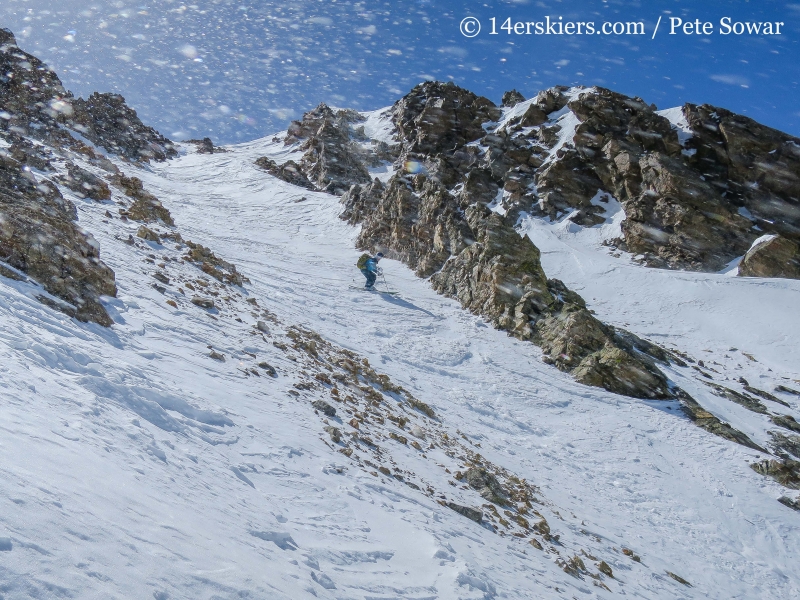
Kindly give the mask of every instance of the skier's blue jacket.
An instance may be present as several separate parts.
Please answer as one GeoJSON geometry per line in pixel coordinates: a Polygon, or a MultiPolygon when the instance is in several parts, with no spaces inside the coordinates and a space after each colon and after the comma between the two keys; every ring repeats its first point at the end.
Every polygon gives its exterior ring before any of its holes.
{"type": "Polygon", "coordinates": [[[378,263],[374,257],[370,257],[365,263],[365,267],[361,270],[365,270],[372,273],[377,273],[378,263]]]}

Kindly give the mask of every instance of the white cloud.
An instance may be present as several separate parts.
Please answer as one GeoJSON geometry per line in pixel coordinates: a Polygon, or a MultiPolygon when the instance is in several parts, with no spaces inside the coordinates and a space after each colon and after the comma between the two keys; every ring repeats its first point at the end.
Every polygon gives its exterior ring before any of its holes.
{"type": "Polygon", "coordinates": [[[710,78],[716,82],[723,83],[729,85],[734,85],[745,86],[749,85],[749,81],[745,78],[737,75],[731,75],[719,74],[717,75],[711,75],[710,78]]]}

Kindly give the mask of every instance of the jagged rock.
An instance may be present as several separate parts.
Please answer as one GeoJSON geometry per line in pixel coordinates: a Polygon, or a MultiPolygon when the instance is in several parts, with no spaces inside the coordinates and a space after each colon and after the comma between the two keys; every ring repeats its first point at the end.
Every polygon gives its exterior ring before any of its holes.
{"type": "Polygon", "coordinates": [[[77,195],[82,198],[86,197],[98,201],[103,201],[111,198],[111,192],[105,181],[71,162],[66,163],[68,175],[60,180],[77,195]]]}
{"type": "Polygon", "coordinates": [[[675,393],[680,400],[683,411],[698,426],[714,434],[747,447],[766,453],[767,451],[753,442],[748,436],[732,427],[727,423],[723,422],[711,413],[702,408],[696,400],[683,390],[677,389],[675,393]]]}
{"type": "Polygon", "coordinates": [[[142,181],[137,177],[129,177],[122,175],[112,176],[111,182],[125,193],[129,197],[133,198],[134,202],[129,209],[125,212],[125,216],[134,220],[146,222],[160,221],[167,226],[175,226],[170,213],[155,196],[144,190],[142,181]]]}
{"type": "Polygon", "coordinates": [[[215,306],[213,299],[197,296],[191,297],[191,303],[199,307],[206,309],[213,309],[215,306]]]}
{"type": "Polygon", "coordinates": [[[328,417],[334,417],[336,414],[336,409],[328,403],[322,400],[317,400],[312,403],[312,407],[317,410],[321,412],[328,417]]]}
{"type": "Polygon", "coordinates": [[[342,437],[341,431],[337,428],[332,426],[327,426],[323,429],[329,434],[331,440],[335,443],[339,443],[341,441],[342,437]]]}
{"type": "Polygon", "coordinates": [[[305,151],[300,165],[308,180],[319,190],[341,195],[355,183],[368,183],[371,178],[364,164],[365,154],[358,145],[350,139],[351,124],[364,119],[354,111],[340,110],[335,112],[323,103],[316,108],[304,114],[302,121],[295,121],[289,126],[285,140],[286,144],[301,142],[300,150],[305,151]]]}
{"type": "Polygon", "coordinates": [[[269,363],[263,362],[259,362],[258,366],[267,372],[271,377],[276,378],[278,377],[277,372],[274,367],[272,367],[269,363]]]}
{"type": "Polygon", "coordinates": [[[503,505],[507,503],[508,499],[508,494],[494,475],[482,468],[476,467],[471,467],[465,474],[465,478],[469,486],[475,490],[486,500],[496,504],[503,505]]]}
{"type": "Polygon", "coordinates": [[[711,186],[676,158],[656,152],[641,157],[639,161],[642,193],[635,201],[623,203],[627,217],[623,224],[623,232],[628,250],[635,254],[647,254],[652,265],[695,270],[720,270],[735,256],[743,254],[753,236],[750,230],[752,222],[733,212],[720,201],[711,186]]]}
{"type": "Polygon", "coordinates": [[[79,98],[73,101],[73,120],[82,135],[100,147],[135,161],[165,160],[178,154],[172,142],[150,127],[144,125],[138,117],[136,111],[128,107],[122,95],[107,93],[93,93],[87,100],[79,98]]]}
{"type": "Polygon", "coordinates": [[[665,398],[672,397],[666,378],[651,362],[643,360],[615,343],[613,331],[598,320],[585,309],[577,308],[573,309],[568,308],[536,324],[536,338],[546,355],[562,370],[571,371],[578,381],[625,395],[644,398],[665,398]]]}
{"type": "Polygon", "coordinates": [[[798,433],[800,433],[800,424],[795,420],[793,416],[789,415],[772,415],[770,418],[773,423],[777,425],[798,433]]]}
{"type": "Polygon", "coordinates": [[[505,92],[502,97],[502,106],[507,107],[512,107],[521,102],[526,101],[523,95],[515,89],[505,92]]]}
{"type": "Polygon", "coordinates": [[[93,150],[68,131],[74,130],[82,137],[107,150],[136,161],[163,160],[178,154],[171,142],[152,128],[145,126],[138,118],[135,111],[126,105],[123,97],[115,94],[92,94],[88,100],[76,99],[63,86],[56,74],[38,59],[18,48],[13,35],[9,30],[2,30],[0,53],[0,108],[11,115],[9,119],[0,119],[0,129],[6,129],[56,141],[63,146],[71,146],[93,156],[93,150]]]}
{"type": "Polygon", "coordinates": [[[255,161],[256,165],[265,170],[274,176],[293,185],[313,190],[314,186],[305,175],[299,165],[291,160],[279,166],[272,160],[267,157],[262,157],[255,161]]]}
{"type": "Polygon", "coordinates": [[[47,292],[71,304],[73,308],[49,303],[83,321],[92,321],[108,327],[113,323],[100,301],[100,295],[116,296],[115,273],[99,259],[99,245],[91,236],[80,229],[75,222],[76,211],[72,203],[62,197],[58,189],[47,181],[38,181],[30,171],[23,170],[23,165],[11,158],[0,154],[0,254],[9,265],[27,274],[39,282],[47,292]]]}
{"type": "Polygon", "coordinates": [[[71,94],[65,89],[54,72],[37,58],[18,48],[13,34],[7,29],[1,29],[0,34],[0,110],[10,113],[10,118],[0,119],[0,128],[19,132],[32,133],[39,129],[57,129],[59,125],[67,122],[73,113],[71,94]]]}
{"type": "MultiPolygon", "coordinates": [[[[523,147],[512,144],[503,132],[486,136],[482,125],[498,111],[491,103],[453,85],[423,83],[395,105],[393,112],[405,159],[425,159],[425,172],[410,176],[399,172],[385,185],[378,181],[352,186],[342,198],[342,218],[362,226],[356,245],[404,261],[421,277],[431,276],[432,287],[438,292],[459,299],[464,307],[491,320],[494,325],[520,338],[548,345],[544,352],[563,370],[576,371],[582,381],[621,393],[646,398],[670,398],[665,377],[646,355],[656,347],[642,343],[635,349],[612,329],[604,326],[587,312],[583,300],[560,282],[547,279],[541,267],[538,248],[514,229],[515,214],[501,216],[487,207],[498,197],[501,184],[516,197],[521,210],[528,179],[518,162],[530,163],[533,155],[523,147]],[[471,148],[457,147],[479,137],[492,150],[482,159],[471,148]],[[570,361],[563,361],[563,344],[571,344],[570,361]],[[514,164],[518,170],[512,179],[507,175],[514,164]]],[[[548,110],[567,103],[559,89],[536,97],[536,102],[548,110]]],[[[661,352],[657,360],[667,360],[661,352]]]]}
{"type": "Polygon", "coordinates": [[[739,266],[738,275],[753,277],[770,277],[800,279],[800,244],[778,235],[765,238],[760,242],[756,242],[746,253],[739,266]]]}
{"type": "Polygon", "coordinates": [[[150,229],[143,225],[138,228],[136,236],[140,238],[148,241],[152,241],[160,244],[161,240],[160,236],[154,231],[150,229]]]}
{"type": "Polygon", "coordinates": [[[227,151],[223,148],[214,146],[213,141],[209,137],[205,137],[201,140],[193,139],[187,141],[186,143],[191,143],[197,145],[197,154],[206,154],[223,153],[227,151]]]}
{"type": "Polygon", "coordinates": [[[457,504],[453,502],[447,502],[446,504],[448,508],[468,518],[469,519],[478,523],[481,523],[483,519],[483,515],[482,511],[468,507],[457,504]]]}
{"type": "Polygon", "coordinates": [[[225,362],[225,358],[224,354],[219,353],[214,350],[213,350],[209,353],[209,357],[220,362],[225,362]]]}
{"type": "Polygon", "coordinates": [[[782,485],[791,489],[800,489],[800,462],[786,458],[782,460],[764,460],[750,465],[752,469],[761,474],[772,478],[782,485]]]}
{"type": "Polygon", "coordinates": [[[782,496],[777,500],[786,506],[800,512],[800,497],[794,500],[786,496],[782,496]]]}
{"type": "Polygon", "coordinates": [[[777,431],[768,431],[769,434],[772,438],[772,446],[778,455],[787,453],[793,455],[795,458],[800,459],[800,436],[794,435],[787,436],[777,431]]]}
{"type": "Polygon", "coordinates": [[[242,286],[245,280],[237,270],[235,265],[217,257],[210,249],[201,245],[188,240],[185,242],[188,249],[185,259],[198,265],[203,272],[226,284],[242,286]]]}
{"type": "Polygon", "coordinates": [[[490,100],[463,89],[450,82],[425,82],[415,87],[403,98],[396,102],[392,110],[394,122],[402,139],[406,141],[409,153],[434,154],[452,150],[485,136],[483,123],[499,119],[501,112],[490,100]]]}

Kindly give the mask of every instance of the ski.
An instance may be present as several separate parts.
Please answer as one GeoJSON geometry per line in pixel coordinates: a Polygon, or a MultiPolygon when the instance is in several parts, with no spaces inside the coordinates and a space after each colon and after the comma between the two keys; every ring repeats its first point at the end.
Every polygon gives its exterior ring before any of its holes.
{"type": "Polygon", "coordinates": [[[400,293],[395,291],[381,290],[376,288],[368,289],[362,286],[354,286],[350,285],[349,289],[362,291],[369,292],[374,292],[387,295],[396,296],[400,293]]]}

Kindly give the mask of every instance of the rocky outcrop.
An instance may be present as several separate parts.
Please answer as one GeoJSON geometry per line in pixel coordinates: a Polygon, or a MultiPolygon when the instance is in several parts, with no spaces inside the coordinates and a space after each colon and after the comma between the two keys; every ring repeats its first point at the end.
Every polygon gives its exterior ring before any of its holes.
{"type": "Polygon", "coordinates": [[[501,101],[502,106],[507,107],[512,107],[520,103],[526,101],[523,95],[515,89],[503,93],[501,101]]]}
{"type": "Polygon", "coordinates": [[[93,93],[87,100],[79,98],[73,101],[73,114],[72,121],[76,129],[85,137],[95,144],[109,151],[134,161],[165,160],[177,155],[177,151],[171,141],[164,137],[151,127],[144,125],[138,117],[136,111],[128,107],[122,95],[106,93],[93,93]]]}
{"type": "Polygon", "coordinates": [[[187,140],[186,143],[194,144],[197,148],[197,154],[211,154],[228,152],[223,148],[215,146],[212,140],[208,137],[204,137],[202,140],[194,139],[187,140]]]}
{"type": "Polygon", "coordinates": [[[13,34],[7,29],[0,29],[0,112],[5,113],[0,120],[0,128],[18,133],[32,133],[42,129],[46,131],[57,129],[59,124],[67,123],[73,114],[72,96],[63,86],[55,73],[37,58],[19,49],[13,34]]]}
{"type": "Polygon", "coordinates": [[[291,160],[281,165],[272,160],[267,157],[261,157],[255,161],[255,165],[266,171],[275,177],[293,185],[313,190],[316,189],[303,172],[301,166],[291,160]]]}
{"type": "Polygon", "coordinates": [[[4,262],[25,273],[42,285],[46,291],[65,302],[55,302],[42,295],[46,302],[83,321],[91,321],[107,326],[113,323],[99,299],[101,295],[116,296],[115,273],[100,260],[97,242],[77,226],[75,206],[63,197],[57,188],[45,180],[39,180],[10,156],[0,155],[0,256],[4,262]]]}
{"type": "MultiPolygon", "coordinates": [[[[362,226],[356,245],[404,261],[421,277],[430,277],[434,290],[459,300],[464,307],[489,319],[496,327],[542,346],[546,360],[588,384],[643,399],[672,397],[666,378],[655,364],[667,355],[650,356],[654,347],[627,333],[622,335],[599,321],[588,311],[582,299],[557,280],[548,280],[541,266],[539,251],[529,239],[515,231],[516,213],[501,214],[489,208],[512,188],[520,204],[526,184],[520,182],[544,159],[514,142],[507,134],[487,135],[483,126],[501,113],[492,103],[451,84],[421,84],[391,109],[402,146],[397,164],[416,164],[415,174],[400,171],[385,185],[378,181],[353,186],[342,198],[344,219],[362,226]],[[483,156],[472,142],[478,140],[491,148],[483,156]]],[[[536,98],[543,110],[559,106],[559,101],[552,93],[536,98]]]]}
{"type": "Polygon", "coordinates": [[[111,182],[125,193],[125,195],[133,199],[131,206],[126,209],[120,209],[120,214],[131,219],[148,223],[159,221],[168,226],[175,226],[170,213],[155,196],[144,189],[142,181],[136,177],[128,177],[123,174],[111,176],[111,182]]]}
{"type": "Polygon", "coordinates": [[[324,104],[320,104],[317,108],[304,114],[302,121],[293,121],[288,129],[285,141],[287,145],[300,143],[299,149],[304,152],[300,165],[303,173],[316,189],[339,195],[343,194],[354,183],[366,183],[370,181],[370,176],[366,166],[376,160],[374,153],[361,147],[351,136],[357,137],[355,125],[365,119],[356,112],[349,110],[334,111],[324,104]]]}
{"type": "Polygon", "coordinates": [[[80,198],[89,198],[98,201],[103,201],[111,198],[111,193],[109,187],[105,181],[91,173],[69,161],[66,163],[67,173],[60,181],[80,198]]]}
{"type": "Polygon", "coordinates": [[[178,154],[171,141],[150,127],[143,124],[133,109],[127,106],[123,97],[116,94],[92,94],[87,100],[76,98],[65,89],[57,75],[44,62],[18,48],[13,34],[5,28],[0,33],[0,115],[0,129],[41,139],[63,146],[85,147],[84,139],[108,151],[135,161],[164,160],[178,154]]]}
{"type": "Polygon", "coordinates": [[[738,275],[752,277],[770,277],[800,279],[800,242],[790,240],[778,235],[772,235],[756,241],[743,258],[739,266],[738,275]]]}
{"type": "MultiPolygon", "coordinates": [[[[614,243],[649,266],[714,272],[745,253],[753,241],[767,231],[794,243],[800,242],[800,146],[798,139],[721,108],[688,104],[662,114],[639,98],[630,98],[603,88],[554,88],[543,92],[514,112],[500,127],[486,126],[490,134],[480,140],[495,175],[505,171],[503,208],[514,214],[525,213],[555,220],[568,217],[575,224],[587,227],[604,222],[604,207],[593,200],[601,190],[619,199],[626,216],[622,224],[622,236],[614,243]]],[[[794,253],[787,242],[771,271],[794,278],[794,253]]]]}

